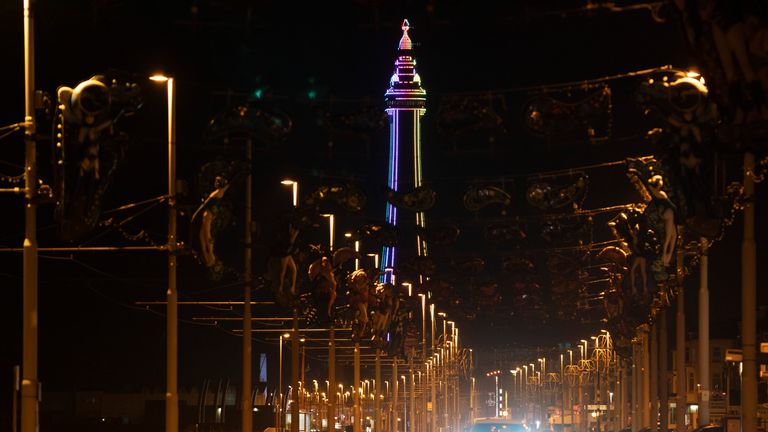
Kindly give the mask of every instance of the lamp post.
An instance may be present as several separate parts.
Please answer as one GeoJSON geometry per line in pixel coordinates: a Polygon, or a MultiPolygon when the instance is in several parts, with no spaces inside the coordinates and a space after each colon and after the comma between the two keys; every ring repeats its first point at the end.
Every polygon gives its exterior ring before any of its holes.
{"type": "Polygon", "coordinates": [[[282,387],[283,375],[282,370],[283,362],[282,358],[283,344],[283,339],[291,337],[289,333],[279,335],[279,391],[278,389],[279,397],[279,401],[277,410],[278,420],[276,423],[277,430],[282,430],[282,420],[284,417],[282,414],[283,396],[282,387]]]}
{"type": "Polygon", "coordinates": [[[291,332],[291,380],[292,384],[291,397],[291,432],[299,432],[300,411],[299,400],[299,350],[298,315],[298,307],[293,307],[293,326],[291,332]]]}
{"type": "Polygon", "coordinates": [[[375,364],[374,369],[375,379],[373,380],[374,386],[374,392],[375,396],[373,410],[374,408],[374,428],[377,432],[382,430],[381,411],[382,390],[381,385],[382,380],[381,375],[381,349],[376,347],[375,356],[375,364]]]}
{"type": "Polygon", "coordinates": [[[529,397],[528,392],[528,368],[527,364],[522,366],[523,372],[523,377],[521,377],[521,388],[523,388],[522,398],[522,402],[524,409],[525,414],[525,418],[528,419],[529,410],[528,407],[528,401],[529,397]]]}
{"type": "MultiPolygon", "coordinates": [[[[432,405],[431,416],[431,432],[438,432],[437,417],[437,387],[439,382],[437,376],[437,370],[439,357],[436,357],[434,362],[432,364],[432,375],[430,379],[431,387],[431,401],[432,405]]],[[[431,343],[433,355],[437,356],[436,350],[435,327],[435,305],[433,302],[430,306],[431,339],[431,343]]]]}
{"type": "Polygon", "coordinates": [[[474,424],[475,412],[475,377],[471,377],[470,397],[469,402],[470,400],[470,425],[474,424]]]}
{"type": "Polygon", "coordinates": [[[499,386],[498,375],[494,375],[495,387],[495,404],[494,402],[495,408],[495,417],[499,418],[499,386]]]}
{"type": "Polygon", "coordinates": [[[369,253],[365,256],[373,257],[374,261],[374,268],[377,269],[379,268],[379,254],[377,253],[369,253]]]}
{"type": "Polygon", "coordinates": [[[321,216],[325,217],[329,219],[329,252],[333,251],[334,249],[334,237],[335,219],[334,214],[322,214],[321,216]]]}
{"type": "MultiPolygon", "coordinates": [[[[292,391],[291,400],[294,400],[296,404],[291,406],[291,432],[299,432],[299,424],[298,385],[299,378],[298,365],[298,352],[299,348],[298,325],[298,306],[293,306],[292,335],[291,370],[292,391]]],[[[292,186],[292,202],[294,207],[298,207],[298,182],[294,180],[284,179],[280,184],[292,186]]]]}
{"type": "Polygon", "coordinates": [[[253,401],[251,396],[252,390],[252,323],[251,294],[253,286],[252,255],[252,235],[253,231],[252,222],[252,160],[253,150],[252,141],[249,137],[246,141],[246,161],[249,167],[245,186],[244,248],[243,287],[244,292],[243,313],[242,387],[241,392],[241,400],[242,432],[253,432],[253,401]]]}
{"type": "MultiPolygon", "coordinates": [[[[426,294],[421,293],[417,295],[421,298],[421,305],[422,321],[421,331],[422,341],[421,339],[422,350],[421,363],[426,364],[427,358],[426,333],[426,294]]],[[[422,397],[422,404],[420,420],[420,424],[421,432],[427,432],[427,417],[428,399],[426,390],[429,378],[428,375],[428,368],[426,368],[427,374],[425,374],[425,384],[422,388],[421,399],[422,397]]]]}
{"type": "Polygon", "coordinates": [[[360,372],[360,348],[359,343],[354,343],[353,378],[354,383],[353,390],[353,414],[352,414],[354,423],[353,426],[353,432],[360,432],[361,424],[361,400],[360,389],[361,385],[360,372]]]}
{"type": "Polygon", "coordinates": [[[298,181],[296,181],[289,179],[285,179],[281,181],[281,184],[292,187],[292,202],[294,207],[298,207],[298,181]]]}
{"type": "Polygon", "coordinates": [[[25,108],[24,130],[25,152],[25,168],[24,172],[25,184],[25,236],[23,244],[23,297],[22,330],[21,406],[21,432],[36,432],[39,428],[38,340],[38,255],[37,230],[37,180],[36,152],[35,89],[34,20],[31,0],[23,0],[24,31],[25,108]]]}
{"type": "Polygon", "coordinates": [[[410,363],[410,390],[409,395],[410,399],[408,419],[410,420],[411,424],[410,431],[414,431],[417,429],[415,403],[415,375],[413,369],[413,362],[411,358],[410,363]]]}
{"type": "Polygon", "coordinates": [[[168,262],[167,313],[166,381],[166,407],[165,432],[178,432],[179,419],[178,406],[178,305],[177,284],[177,222],[176,199],[176,123],[175,82],[174,78],[161,75],[153,75],[150,79],[156,82],[165,83],[167,90],[167,115],[168,129],[167,133],[168,153],[168,231],[167,240],[168,262]]]}
{"type": "Polygon", "coordinates": [[[561,427],[564,432],[565,430],[565,401],[566,397],[565,388],[564,365],[564,355],[562,352],[560,355],[560,371],[561,393],[561,427]]]}
{"type": "Polygon", "coordinates": [[[401,374],[400,378],[402,379],[403,385],[402,395],[403,397],[402,418],[401,416],[403,427],[403,432],[407,432],[409,430],[407,424],[408,420],[408,404],[407,389],[406,376],[401,374]]]}
{"type": "MultiPolygon", "coordinates": [[[[360,240],[355,240],[354,243],[354,247],[355,251],[359,254],[361,246],[361,244],[360,240]]],[[[356,257],[355,260],[355,270],[358,270],[360,267],[360,259],[356,257]]]]}
{"type": "Polygon", "coordinates": [[[332,387],[330,380],[330,369],[329,372],[329,379],[325,381],[326,383],[326,392],[327,396],[325,400],[326,406],[326,415],[327,429],[329,432],[335,430],[335,399],[330,389],[335,386],[335,382],[332,387]]]}

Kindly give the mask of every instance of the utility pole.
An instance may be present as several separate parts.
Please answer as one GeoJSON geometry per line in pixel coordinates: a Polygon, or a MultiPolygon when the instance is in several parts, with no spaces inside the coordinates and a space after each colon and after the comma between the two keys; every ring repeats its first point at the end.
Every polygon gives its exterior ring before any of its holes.
{"type": "Polygon", "coordinates": [[[377,347],[375,355],[375,388],[374,411],[374,427],[376,431],[381,431],[382,429],[381,415],[380,411],[381,407],[381,396],[382,392],[381,369],[381,349],[377,347]]]}
{"type": "Polygon", "coordinates": [[[744,194],[746,198],[744,208],[744,219],[742,249],[742,348],[743,360],[741,402],[742,431],[754,431],[757,427],[756,415],[757,405],[756,335],[756,248],[754,234],[755,229],[754,194],[754,155],[748,151],[744,156],[744,194]]]}
{"type": "Polygon", "coordinates": [[[667,379],[668,375],[668,342],[667,309],[662,309],[659,315],[659,348],[658,359],[659,365],[658,384],[660,396],[660,432],[668,432],[669,416],[669,400],[668,383],[667,379]]]}
{"type": "Polygon", "coordinates": [[[677,287],[678,293],[676,317],[676,378],[677,385],[676,420],[677,432],[686,432],[685,417],[686,406],[687,404],[686,392],[685,337],[685,304],[684,300],[685,294],[683,280],[683,240],[682,227],[678,227],[677,250],[677,287]]]}
{"type": "Polygon", "coordinates": [[[292,384],[290,401],[291,405],[291,432],[299,432],[299,374],[299,348],[298,313],[298,306],[293,306],[293,325],[291,333],[291,380],[292,384]]]}
{"type": "Polygon", "coordinates": [[[709,305],[708,274],[708,239],[705,237],[700,237],[700,281],[698,303],[699,313],[698,317],[699,337],[698,363],[700,388],[699,397],[699,409],[698,413],[699,425],[704,425],[710,422],[710,364],[709,305]]]}
{"type": "Polygon", "coordinates": [[[658,432],[658,416],[659,412],[658,397],[658,322],[653,322],[650,327],[650,412],[650,424],[651,432],[658,432]]]}
{"type": "Polygon", "coordinates": [[[36,234],[37,226],[36,216],[37,180],[36,158],[35,87],[34,24],[31,0],[23,0],[24,31],[25,102],[24,134],[25,148],[25,237],[23,245],[23,328],[22,332],[23,348],[21,394],[21,432],[38,432],[39,409],[38,352],[38,247],[36,234]]]}
{"type": "Polygon", "coordinates": [[[354,383],[353,406],[353,432],[360,432],[361,423],[360,412],[360,398],[360,350],[359,343],[355,343],[353,354],[353,379],[354,383]]]}
{"type": "Polygon", "coordinates": [[[248,165],[248,173],[246,177],[245,192],[244,256],[244,296],[243,329],[243,363],[241,403],[242,427],[242,432],[251,432],[253,419],[253,402],[251,398],[252,378],[252,334],[251,305],[252,277],[252,158],[253,149],[252,141],[250,137],[245,142],[246,161],[248,165]]]}
{"type": "Polygon", "coordinates": [[[649,338],[650,327],[648,324],[644,324],[641,331],[642,361],[642,395],[641,399],[642,421],[642,427],[649,427],[651,422],[650,407],[651,400],[650,393],[650,371],[649,338]]]}
{"type": "MultiPolygon", "coordinates": [[[[335,352],[335,329],[334,324],[332,321],[329,332],[328,356],[329,354],[328,385],[328,411],[327,415],[328,431],[334,431],[336,422],[335,413],[335,407],[336,401],[335,397],[336,393],[336,373],[335,369],[336,365],[335,352]]],[[[378,377],[376,385],[379,386],[378,377]]],[[[378,365],[378,356],[377,358],[377,367],[378,365]]]]}

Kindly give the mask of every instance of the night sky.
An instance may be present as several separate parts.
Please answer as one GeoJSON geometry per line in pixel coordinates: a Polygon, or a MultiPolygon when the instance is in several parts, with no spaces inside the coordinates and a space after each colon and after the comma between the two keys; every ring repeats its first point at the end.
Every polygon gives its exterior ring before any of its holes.
{"type": "MultiPolygon", "coordinates": [[[[365,103],[382,109],[403,17],[410,19],[420,75],[429,96],[423,134],[424,180],[437,191],[438,201],[429,221],[455,223],[470,235],[456,247],[455,257],[482,253],[477,217],[459,206],[465,185],[491,176],[523,179],[526,174],[610,162],[651,153],[642,138],[647,126],[631,94],[638,81],[627,79],[611,81],[614,99],[610,140],[595,144],[582,139],[554,143],[530,135],[521,123],[521,108],[528,95],[510,89],[591,79],[670,64],[682,68],[692,67],[677,19],[668,12],[666,22],[656,22],[648,10],[579,12],[580,1],[467,2],[463,1],[365,1],[311,2],[183,0],[163,1],[69,0],[36,3],[37,88],[54,95],[58,85],[72,85],[110,68],[145,76],[161,70],[176,76],[178,88],[178,176],[189,183],[189,193],[180,200],[188,206],[197,201],[196,177],[200,164],[222,152],[204,139],[207,124],[214,115],[262,90],[266,104],[289,114],[294,127],[285,141],[257,147],[254,162],[256,271],[263,271],[264,252],[273,224],[290,206],[290,193],[278,181],[285,177],[299,178],[304,192],[335,179],[352,179],[364,188],[369,202],[361,214],[339,217],[339,231],[351,230],[361,222],[383,221],[388,128],[383,128],[362,139],[331,133],[317,122],[317,106],[338,114],[365,103]],[[466,92],[502,96],[505,132],[457,143],[439,132],[436,121],[441,101],[466,92]],[[310,89],[317,93],[314,102],[306,98],[310,89]]],[[[162,307],[136,307],[136,300],[164,300],[166,257],[160,253],[114,253],[40,254],[40,377],[45,390],[162,388],[164,384],[165,322],[162,307]]],[[[104,203],[104,210],[165,193],[165,102],[163,88],[143,80],[144,107],[120,126],[132,140],[104,203]]],[[[181,386],[198,385],[203,378],[239,377],[241,339],[221,328],[195,324],[192,317],[221,316],[229,311],[182,308],[179,355],[181,386]]],[[[466,345],[480,349],[503,345],[550,346],[583,338],[595,327],[554,323],[531,333],[530,324],[508,316],[488,316],[473,320],[457,319],[466,345]]],[[[711,252],[712,335],[734,337],[739,333],[740,218],[711,252]]],[[[20,0],[0,4],[0,46],[4,95],[0,110],[3,125],[22,120],[23,113],[22,13],[20,0]]],[[[0,324],[0,388],[7,388],[12,365],[21,363],[21,255],[5,253],[0,265],[0,324]]],[[[591,171],[590,187],[583,209],[641,201],[619,166],[591,171]]],[[[201,266],[190,256],[181,256],[179,288],[182,300],[241,300],[241,288],[208,281],[201,266]]],[[[21,199],[4,195],[0,246],[19,247],[24,232],[21,199]]],[[[152,242],[164,243],[165,213],[161,204],[125,227],[132,234],[144,228],[152,242]]],[[[21,133],[2,140],[2,174],[15,174],[23,160],[21,133]]],[[[765,188],[758,186],[758,262],[766,261],[765,188]]],[[[40,246],[58,245],[52,224],[52,205],[39,210],[40,246]]],[[[39,145],[42,176],[50,172],[50,142],[43,138],[39,145]]],[[[124,237],[112,231],[89,244],[126,244],[124,237]]],[[[258,336],[253,352],[276,352],[275,342],[258,336]]],[[[758,271],[758,303],[765,305],[765,270],[758,271]]],[[[316,241],[324,232],[307,232],[305,241],[316,241]]],[[[698,279],[692,276],[687,285],[694,290],[698,279]]],[[[51,123],[41,125],[45,135],[51,123]]]]}

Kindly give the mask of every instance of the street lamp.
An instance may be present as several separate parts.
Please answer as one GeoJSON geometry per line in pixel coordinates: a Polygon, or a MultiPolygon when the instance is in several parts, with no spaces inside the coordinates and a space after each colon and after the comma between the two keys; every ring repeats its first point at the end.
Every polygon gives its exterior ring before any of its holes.
{"type": "Polygon", "coordinates": [[[292,202],[294,207],[298,207],[298,181],[296,181],[288,179],[281,180],[281,184],[288,186],[292,186],[292,202]]]}
{"type": "Polygon", "coordinates": [[[167,314],[166,320],[167,330],[167,363],[165,407],[166,411],[165,432],[175,432],[179,430],[178,393],[178,305],[177,282],[177,226],[176,193],[176,111],[174,78],[157,74],[150,77],[152,81],[165,84],[167,89],[168,153],[168,216],[169,220],[167,241],[168,261],[167,314]]]}
{"type": "MultiPolygon", "coordinates": [[[[361,244],[360,240],[355,240],[354,243],[354,247],[355,251],[359,254],[361,246],[361,244]]],[[[360,259],[356,257],[355,260],[355,270],[358,270],[360,267],[360,259]]],[[[346,234],[350,234],[350,238],[351,237],[351,233],[346,234]]]]}
{"type": "Polygon", "coordinates": [[[408,420],[407,411],[408,400],[407,393],[407,381],[405,375],[400,375],[403,382],[403,431],[407,431],[408,429],[407,423],[409,419],[408,420]]]}
{"type": "Polygon", "coordinates": [[[320,215],[329,219],[329,252],[332,252],[334,248],[334,223],[335,219],[334,214],[322,214],[320,215]]]}
{"type": "Polygon", "coordinates": [[[279,405],[277,411],[279,416],[279,420],[277,424],[278,429],[281,429],[283,416],[281,415],[282,407],[283,396],[282,387],[283,376],[282,369],[283,363],[282,358],[283,344],[283,340],[290,338],[290,333],[284,333],[279,336],[279,388],[278,392],[280,396],[279,405]]]}
{"type": "Polygon", "coordinates": [[[498,375],[494,375],[495,381],[495,417],[499,418],[499,388],[498,375]]]}
{"type": "Polygon", "coordinates": [[[561,427],[564,432],[565,430],[565,398],[566,400],[565,392],[565,388],[564,365],[564,353],[560,353],[560,373],[561,395],[561,427]]]}

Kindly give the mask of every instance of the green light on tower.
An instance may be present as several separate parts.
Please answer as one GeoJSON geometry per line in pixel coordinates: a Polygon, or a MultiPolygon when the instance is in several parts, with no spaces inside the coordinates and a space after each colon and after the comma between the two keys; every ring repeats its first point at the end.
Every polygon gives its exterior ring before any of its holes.
{"type": "Polygon", "coordinates": [[[316,82],[316,78],[314,77],[309,77],[307,81],[308,83],[308,88],[306,94],[307,98],[311,101],[312,101],[316,100],[318,96],[318,92],[316,82]]]}

